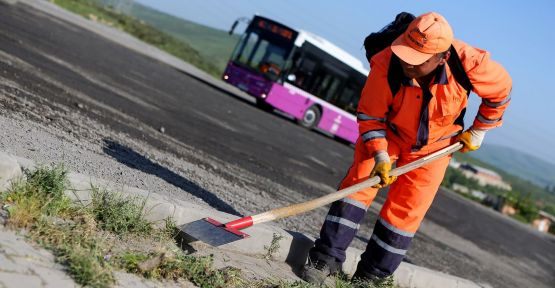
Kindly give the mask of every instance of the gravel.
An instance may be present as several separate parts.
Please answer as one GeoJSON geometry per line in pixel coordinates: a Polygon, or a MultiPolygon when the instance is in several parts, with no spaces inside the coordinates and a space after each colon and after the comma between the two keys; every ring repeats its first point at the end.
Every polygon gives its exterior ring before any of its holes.
{"type": "MultiPolygon", "coordinates": [[[[160,150],[139,139],[134,139],[127,135],[113,130],[81,114],[82,104],[78,103],[71,107],[50,103],[44,106],[37,94],[30,97],[19,97],[28,92],[14,83],[9,83],[0,79],[0,150],[21,157],[27,158],[44,165],[62,164],[72,171],[104,179],[115,183],[147,190],[167,197],[191,202],[242,215],[254,214],[283,205],[292,204],[292,199],[305,200],[305,196],[271,181],[253,174],[232,164],[221,161],[185,145],[166,135],[151,128],[143,127],[147,133],[156,133],[168,143],[176,147],[179,155],[160,150]],[[269,195],[282,195],[269,201],[269,195]],[[283,193],[270,193],[270,191],[280,191],[283,193]]],[[[310,213],[278,221],[278,226],[316,235],[326,209],[322,208],[310,213]]]]}

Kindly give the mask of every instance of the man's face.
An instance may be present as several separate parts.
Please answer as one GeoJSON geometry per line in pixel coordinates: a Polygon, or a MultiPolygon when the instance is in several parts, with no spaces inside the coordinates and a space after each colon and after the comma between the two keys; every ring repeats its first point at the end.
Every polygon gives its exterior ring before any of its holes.
{"type": "Polygon", "coordinates": [[[437,54],[433,56],[429,59],[423,63],[419,65],[412,65],[405,62],[401,59],[400,60],[401,65],[403,72],[405,76],[412,79],[416,79],[424,77],[428,75],[434,71],[439,65],[444,65],[446,61],[449,56],[449,52],[437,54]]]}

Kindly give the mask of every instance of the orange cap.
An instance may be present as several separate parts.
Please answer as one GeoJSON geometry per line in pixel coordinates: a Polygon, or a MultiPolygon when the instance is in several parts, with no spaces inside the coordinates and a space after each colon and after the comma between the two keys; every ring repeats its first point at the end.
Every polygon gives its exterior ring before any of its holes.
{"type": "Polygon", "coordinates": [[[392,51],[402,60],[407,63],[413,65],[420,65],[429,59],[434,55],[448,50],[453,41],[453,33],[450,26],[444,17],[437,13],[430,12],[419,16],[410,23],[406,31],[395,40],[391,46],[392,51]]]}

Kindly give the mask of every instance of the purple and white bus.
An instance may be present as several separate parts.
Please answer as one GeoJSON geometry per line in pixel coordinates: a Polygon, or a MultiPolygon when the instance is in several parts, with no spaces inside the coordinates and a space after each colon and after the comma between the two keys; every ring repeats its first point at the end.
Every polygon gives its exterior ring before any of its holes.
{"type": "Polygon", "coordinates": [[[223,75],[223,80],[257,98],[257,105],[266,110],[278,109],[294,117],[299,124],[310,129],[318,129],[344,141],[354,143],[359,136],[355,113],[361,91],[368,73],[361,61],[326,40],[308,32],[294,29],[270,19],[254,15],[233,52],[223,75]]]}

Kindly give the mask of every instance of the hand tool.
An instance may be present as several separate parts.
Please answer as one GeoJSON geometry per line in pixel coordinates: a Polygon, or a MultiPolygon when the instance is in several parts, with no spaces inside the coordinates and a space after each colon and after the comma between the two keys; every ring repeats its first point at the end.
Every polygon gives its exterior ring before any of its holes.
{"type": "MultiPolygon", "coordinates": [[[[275,209],[251,216],[245,217],[225,223],[220,222],[211,218],[204,218],[181,226],[180,230],[185,234],[186,238],[193,240],[199,240],[213,246],[218,246],[248,237],[250,236],[240,230],[254,225],[306,212],[333,202],[343,198],[353,193],[380,183],[380,176],[375,176],[364,181],[330,194],[305,202],[275,209]]],[[[464,146],[459,142],[425,156],[403,166],[391,170],[390,176],[398,176],[422,166],[430,162],[459,150],[464,146]]]]}

